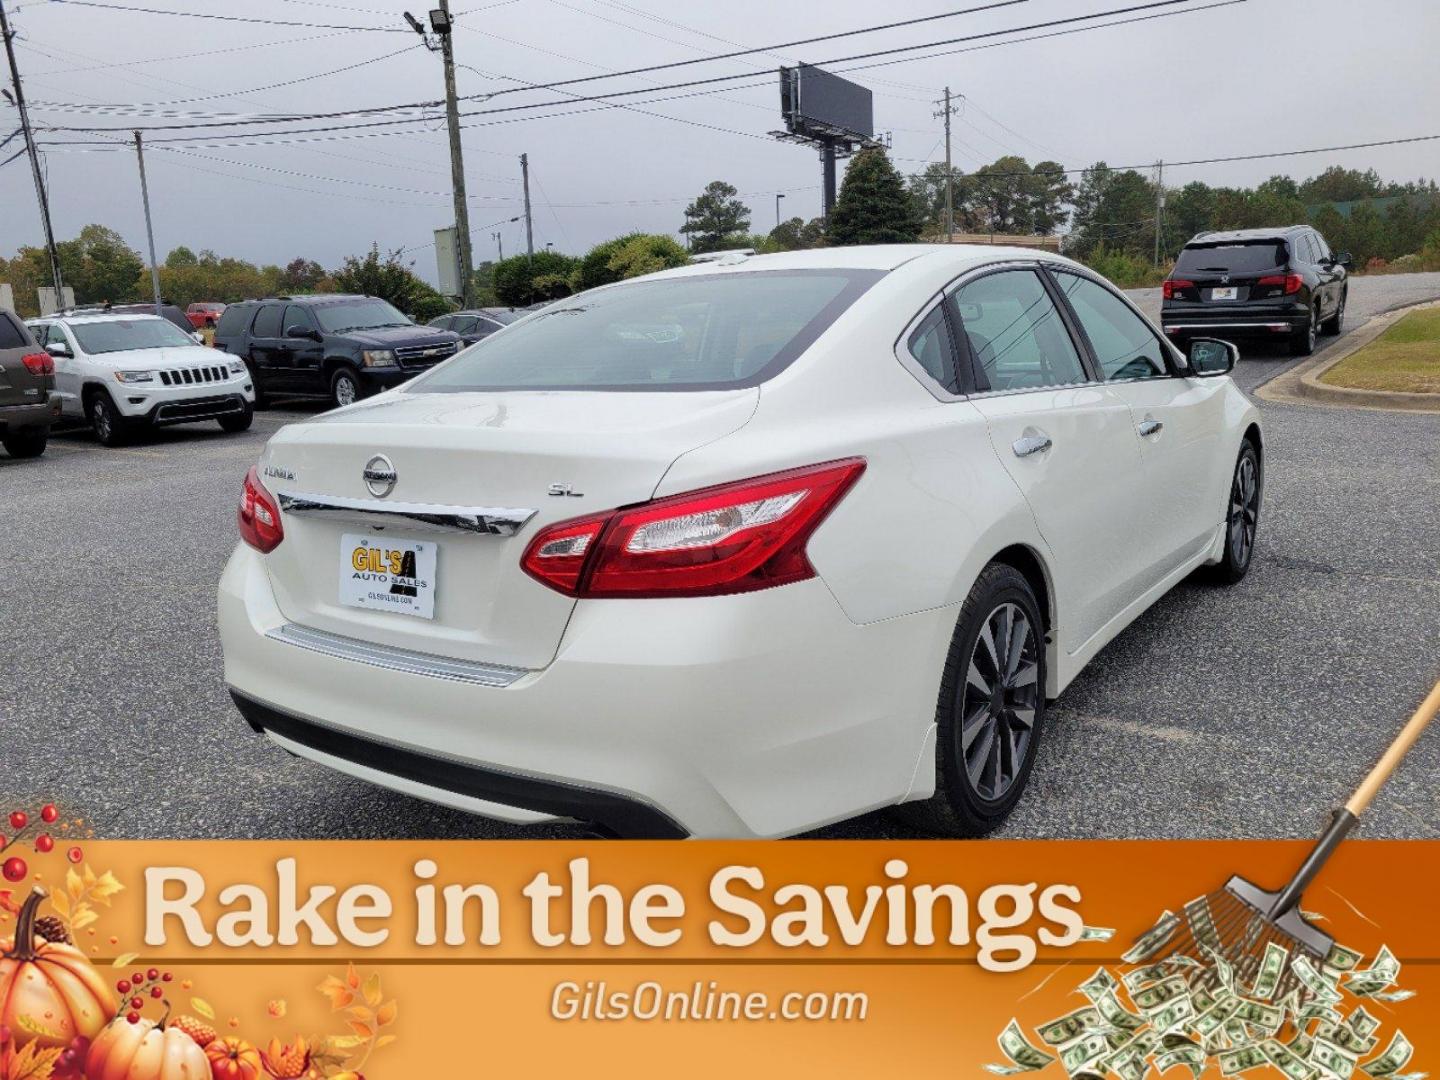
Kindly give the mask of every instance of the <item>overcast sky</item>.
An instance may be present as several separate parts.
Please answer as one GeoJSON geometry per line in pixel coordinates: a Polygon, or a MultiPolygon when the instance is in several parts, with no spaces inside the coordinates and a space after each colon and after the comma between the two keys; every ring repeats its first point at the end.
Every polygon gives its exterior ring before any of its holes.
{"type": "MultiPolygon", "coordinates": [[[[850,74],[875,92],[875,127],[892,133],[895,163],[907,174],[944,155],[934,100],[946,84],[966,98],[954,129],[955,162],[967,170],[1007,152],[1077,168],[1102,159],[1119,166],[1440,134],[1440,4],[1433,0],[1248,0],[1119,27],[896,63],[850,74]]],[[[814,217],[821,207],[815,152],[767,138],[780,125],[775,65],[797,59],[813,62],[1129,6],[1144,0],[1026,0],[1003,9],[647,75],[653,84],[756,69],[754,85],[650,104],[544,118],[515,113],[472,117],[463,133],[477,258],[494,257],[497,230],[509,255],[524,249],[523,223],[487,224],[520,214],[519,154],[530,154],[536,244],[574,253],[626,230],[676,232],[686,203],[711,179],[726,179],[746,195],[756,232],[774,227],[776,192],[784,192],[783,216],[814,217]]],[[[5,0],[19,36],[17,53],[35,124],[117,128],[194,122],[186,118],[80,114],[55,104],[150,103],[150,111],[257,114],[327,112],[438,99],[443,95],[441,63],[412,33],[353,32],[116,11],[51,0],[5,0]],[[257,90],[401,51],[399,55],[296,85],[257,90]]],[[[178,244],[277,265],[301,255],[330,267],[377,241],[383,250],[424,246],[450,218],[448,143],[441,116],[393,135],[276,146],[202,146],[146,153],[159,258],[178,244]]],[[[782,42],[977,6],[985,0],[829,0],[817,4],[766,0],[454,0],[461,95],[583,76],[782,42]]],[[[67,152],[54,145],[45,155],[55,228],[63,240],[91,221],[111,225],[143,253],[144,225],[134,152],[67,152]]],[[[1279,171],[1303,178],[1334,164],[1375,168],[1388,179],[1440,176],[1440,141],[1384,148],[1166,171],[1168,183],[1251,184],[1279,171]]],[[[108,3],[310,23],[404,29],[402,4],[384,0],[104,0],[108,3]]],[[[31,179],[23,158],[0,169],[0,256],[42,239],[31,179]]],[[[480,109],[558,98],[553,90],[464,104],[480,109]]],[[[644,86],[639,76],[571,87],[579,95],[644,86]]],[[[412,251],[418,272],[435,280],[433,247],[412,251]]],[[[0,100],[0,139],[17,124],[13,107],[0,100]]],[[[94,136],[40,132],[48,144],[94,136]]],[[[1217,0],[1192,0],[1168,10],[1199,9],[1217,0]]]]}

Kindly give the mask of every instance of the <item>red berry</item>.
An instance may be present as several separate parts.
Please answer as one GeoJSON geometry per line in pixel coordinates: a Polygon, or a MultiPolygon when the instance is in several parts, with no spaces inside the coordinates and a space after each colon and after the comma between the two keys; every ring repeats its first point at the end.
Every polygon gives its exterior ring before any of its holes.
{"type": "Polygon", "coordinates": [[[83,853],[80,847],[76,846],[70,848],[67,852],[67,859],[72,863],[77,864],[81,862],[83,858],[83,853]]]}
{"type": "Polygon", "coordinates": [[[13,829],[17,831],[24,829],[28,823],[28,816],[23,810],[15,810],[9,816],[9,821],[13,829]]]}
{"type": "Polygon", "coordinates": [[[42,853],[49,853],[54,847],[54,840],[49,834],[40,834],[35,840],[34,845],[37,852],[42,853]]]}
{"type": "Polygon", "coordinates": [[[18,857],[11,857],[4,862],[0,870],[5,879],[13,883],[22,881],[28,875],[28,865],[24,860],[18,857]]]}
{"type": "Polygon", "coordinates": [[[131,1010],[126,1016],[127,1021],[132,1024],[137,1024],[140,1019],[140,1013],[131,1010]]]}
{"type": "Polygon", "coordinates": [[[151,997],[158,1000],[162,997],[164,992],[162,987],[156,986],[151,989],[151,997]]]}
{"type": "Polygon", "coordinates": [[[162,982],[171,982],[173,979],[173,974],[170,972],[165,972],[162,977],[162,982]]]}
{"type": "Polygon", "coordinates": [[[42,820],[47,823],[52,823],[58,820],[59,814],[58,810],[53,803],[42,806],[41,815],[42,820]]]}
{"type": "Polygon", "coordinates": [[[2,850],[8,845],[9,841],[4,833],[0,833],[0,850],[2,850]]]}
{"type": "Polygon", "coordinates": [[[132,1009],[142,1009],[145,1003],[143,997],[138,996],[131,998],[130,1003],[132,1009]]]}
{"type": "Polygon", "coordinates": [[[122,995],[128,994],[131,988],[131,985],[129,981],[125,979],[120,979],[116,985],[117,991],[122,995]]]}
{"type": "Polygon", "coordinates": [[[147,970],[146,977],[148,981],[154,981],[159,978],[160,974],[158,969],[153,967],[147,970]]]}
{"type": "Polygon", "coordinates": [[[131,976],[131,982],[138,988],[145,981],[143,973],[138,971],[131,976]]]}

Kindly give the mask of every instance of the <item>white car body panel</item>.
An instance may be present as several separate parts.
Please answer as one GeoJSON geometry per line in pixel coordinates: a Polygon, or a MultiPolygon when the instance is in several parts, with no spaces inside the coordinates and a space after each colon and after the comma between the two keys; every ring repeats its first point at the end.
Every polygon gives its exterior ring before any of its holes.
{"type": "MultiPolygon", "coordinates": [[[[936,698],[958,612],[983,568],[1002,552],[1020,552],[1040,570],[1048,613],[1046,696],[1057,696],[1101,647],[1196,566],[1220,559],[1229,481],[1244,431],[1259,424],[1256,410],[1229,378],[1174,377],[965,396],[941,392],[896,358],[917,315],[963,274],[994,263],[1072,262],[1021,249],[903,246],[800,252],[681,268],[665,278],[833,267],[888,270],[790,364],[757,387],[709,392],[549,391],[425,393],[423,382],[280,431],[268,445],[258,470],[272,494],[369,499],[360,472],[371,454],[386,453],[400,478],[393,499],[444,506],[500,506],[536,511],[516,536],[456,536],[406,522],[386,533],[441,540],[435,620],[340,606],[336,593],[336,539],[353,521],[284,512],[285,540],[268,556],[239,545],[220,582],[219,615],[227,683],[244,698],[328,732],[549,784],[620,796],[676,824],[680,834],[709,837],[786,835],[934,792],[936,698]],[[867,469],[807,543],[815,578],[730,596],[573,600],[527,576],[518,564],[532,537],[551,523],[801,466],[861,456],[867,469]],[[297,648],[275,636],[286,625],[452,661],[516,668],[509,685],[488,688],[297,648]],[[1053,440],[1050,450],[1020,458],[1011,444],[1038,429],[1053,440]],[[1147,419],[1163,423],[1158,437],[1138,432],[1147,419]]],[[[270,733],[280,743],[328,766],[437,802],[524,823],[547,816],[533,807],[498,803],[270,733]]]]}

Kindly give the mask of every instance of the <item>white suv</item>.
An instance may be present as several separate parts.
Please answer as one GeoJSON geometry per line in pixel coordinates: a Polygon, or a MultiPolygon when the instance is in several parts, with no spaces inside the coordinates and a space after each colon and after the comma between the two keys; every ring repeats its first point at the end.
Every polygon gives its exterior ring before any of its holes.
{"type": "Polygon", "coordinates": [[[102,445],[119,446],[141,430],[155,426],[215,419],[226,432],[242,432],[251,426],[255,396],[252,381],[243,363],[199,344],[168,321],[155,315],[76,314],[47,317],[28,321],[40,344],[54,358],[56,383],[65,416],[89,421],[102,445]]]}

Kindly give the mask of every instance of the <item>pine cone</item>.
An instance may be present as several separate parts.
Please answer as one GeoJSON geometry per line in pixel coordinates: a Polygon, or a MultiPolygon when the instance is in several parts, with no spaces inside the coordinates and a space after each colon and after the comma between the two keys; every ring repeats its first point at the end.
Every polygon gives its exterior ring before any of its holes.
{"type": "Polygon", "coordinates": [[[62,920],[55,916],[46,916],[35,919],[34,932],[50,943],[70,944],[72,940],[62,920]]]}

